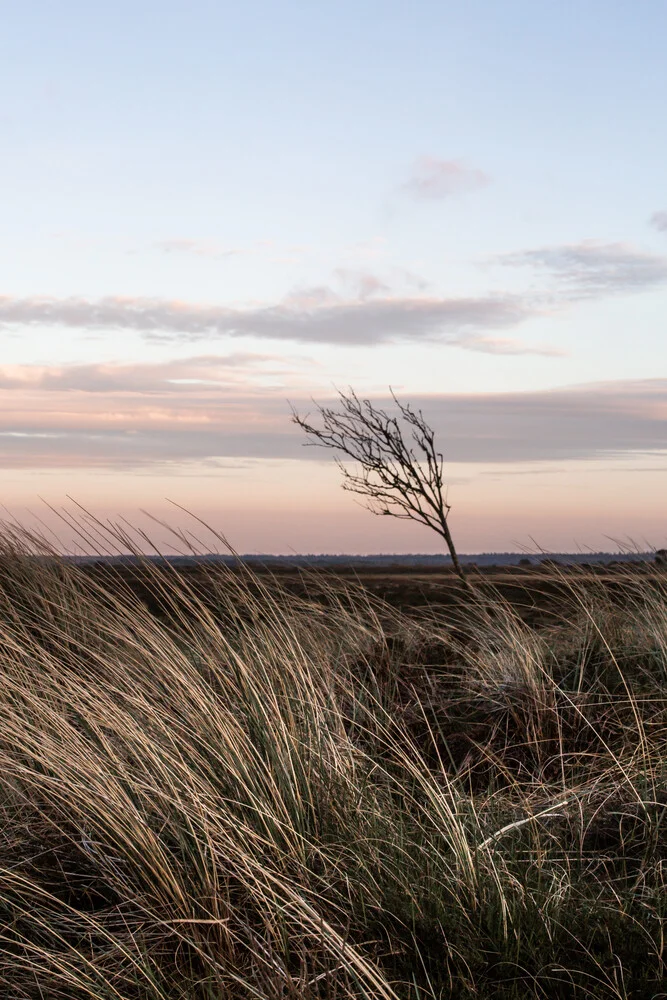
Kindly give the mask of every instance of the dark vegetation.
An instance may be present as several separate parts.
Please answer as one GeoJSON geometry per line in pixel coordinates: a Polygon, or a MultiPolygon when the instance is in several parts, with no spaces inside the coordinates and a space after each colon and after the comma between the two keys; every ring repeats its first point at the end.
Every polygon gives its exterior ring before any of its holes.
{"type": "Polygon", "coordinates": [[[14,533],[0,558],[0,786],[3,820],[0,841],[0,984],[6,997],[139,1000],[218,1000],[241,997],[282,998],[630,998],[647,1000],[665,995],[667,791],[667,578],[661,565],[600,568],[521,567],[477,574],[472,597],[449,572],[251,572],[246,566],[76,566],[55,558],[34,559],[36,541],[14,533]]]}

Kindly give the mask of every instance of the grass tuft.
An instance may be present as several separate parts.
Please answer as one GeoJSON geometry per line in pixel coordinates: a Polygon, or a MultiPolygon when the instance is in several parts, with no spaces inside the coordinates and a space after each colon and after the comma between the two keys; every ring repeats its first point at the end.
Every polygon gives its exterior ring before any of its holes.
{"type": "Polygon", "coordinates": [[[306,599],[243,568],[206,566],[196,578],[146,561],[141,570],[148,603],[121,577],[95,575],[49,554],[40,540],[7,528],[0,556],[0,979],[4,995],[27,1000],[225,1000],[229,998],[410,998],[651,998],[661,996],[665,975],[667,816],[667,600],[659,578],[625,576],[612,592],[595,579],[563,578],[557,612],[543,625],[526,623],[517,610],[488,590],[447,613],[436,606],[408,617],[358,589],[312,578],[306,599]]]}

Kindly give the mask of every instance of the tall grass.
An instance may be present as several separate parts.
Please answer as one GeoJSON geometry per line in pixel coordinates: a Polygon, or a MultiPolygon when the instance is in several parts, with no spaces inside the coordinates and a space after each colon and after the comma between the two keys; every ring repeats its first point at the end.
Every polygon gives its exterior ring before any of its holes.
{"type": "Polygon", "coordinates": [[[667,847],[667,601],[658,580],[625,578],[616,595],[573,575],[558,614],[549,626],[531,627],[502,598],[487,593],[453,612],[406,617],[357,590],[311,580],[311,598],[297,599],[268,578],[218,566],[188,579],[170,567],[143,566],[154,606],[150,611],[127,584],[36,553],[34,538],[8,533],[0,559],[0,983],[7,998],[214,1000],[237,998],[660,997],[665,976],[665,851],[667,847]]]}

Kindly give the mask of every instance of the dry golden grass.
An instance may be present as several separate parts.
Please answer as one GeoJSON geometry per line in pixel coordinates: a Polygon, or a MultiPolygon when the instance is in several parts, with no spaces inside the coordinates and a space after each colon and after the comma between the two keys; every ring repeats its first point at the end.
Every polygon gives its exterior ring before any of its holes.
{"type": "Polygon", "coordinates": [[[406,617],[357,590],[314,592],[310,601],[290,596],[275,581],[213,567],[194,585],[172,569],[145,565],[163,613],[154,616],[120,580],[113,587],[56,558],[36,558],[39,541],[7,528],[0,564],[0,983],[7,998],[218,1000],[241,997],[288,998],[660,997],[665,976],[665,851],[667,847],[667,601],[659,584],[627,580],[621,599],[610,600],[603,588],[573,583],[559,622],[546,628],[528,627],[501,598],[478,597],[459,612],[406,617]]]}

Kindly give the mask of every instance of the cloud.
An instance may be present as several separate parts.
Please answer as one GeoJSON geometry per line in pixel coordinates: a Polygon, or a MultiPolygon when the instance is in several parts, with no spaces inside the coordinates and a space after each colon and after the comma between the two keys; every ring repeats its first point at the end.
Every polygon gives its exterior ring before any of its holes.
{"type": "Polygon", "coordinates": [[[592,239],[575,244],[546,247],[501,255],[495,258],[499,263],[510,266],[532,267],[547,274],[556,281],[567,297],[578,299],[646,290],[667,284],[667,258],[641,250],[628,243],[603,243],[592,239]]]}
{"type": "Polygon", "coordinates": [[[650,220],[650,224],[656,229],[661,232],[667,232],[667,211],[663,210],[661,211],[657,211],[653,213],[650,220]]]}
{"type": "MultiPolygon", "coordinates": [[[[252,336],[268,340],[347,345],[368,345],[418,341],[431,341],[484,349],[484,339],[475,340],[476,335],[485,331],[515,327],[525,320],[540,313],[540,309],[531,301],[511,294],[464,298],[374,296],[366,299],[345,299],[326,287],[298,291],[276,305],[239,308],[168,300],[116,296],[102,299],[0,296],[0,324],[23,327],[43,325],[89,330],[131,330],[153,340],[194,341],[207,338],[252,336]]],[[[544,353],[545,348],[524,346],[521,350],[526,353],[544,353]]]]}
{"type": "Polygon", "coordinates": [[[103,429],[94,432],[83,429],[56,433],[42,431],[16,432],[0,432],[0,466],[4,468],[86,468],[127,470],[150,469],[159,472],[171,467],[222,459],[297,457],[299,444],[292,435],[278,433],[270,434],[248,431],[233,433],[199,429],[195,434],[190,430],[177,428],[166,430],[158,428],[138,431],[103,429]]]}
{"type": "Polygon", "coordinates": [[[424,281],[418,276],[394,268],[388,281],[363,268],[339,268],[334,274],[338,288],[327,285],[295,289],[279,302],[244,306],[222,305],[143,297],[111,296],[101,298],[30,296],[26,297],[0,296],[0,325],[15,329],[37,326],[61,326],[87,331],[130,330],[153,342],[185,342],[250,337],[271,341],[348,346],[364,346],[415,343],[435,343],[491,353],[536,354],[556,355],[560,352],[544,345],[531,346],[510,338],[492,335],[515,328],[528,320],[551,314],[575,302],[615,294],[656,289],[667,285],[667,258],[623,243],[606,244],[591,240],[576,244],[538,248],[497,256],[492,260],[505,266],[531,267],[549,276],[550,287],[518,293],[493,293],[464,297],[446,297],[426,293],[424,281]]]}
{"type": "MultiPolygon", "coordinates": [[[[265,387],[248,388],[211,381],[175,381],[169,365],[118,366],[110,376],[109,366],[72,366],[41,375],[31,386],[27,372],[18,372],[9,386],[5,375],[0,392],[0,466],[7,468],[139,468],[156,471],[199,467],[202,463],[241,459],[289,459],[330,461],[325,450],[303,447],[303,435],[291,425],[284,392],[265,387]]],[[[535,462],[667,455],[667,378],[583,385],[546,391],[485,394],[447,394],[409,397],[411,403],[422,410],[435,431],[447,463],[508,464],[535,462]]],[[[220,359],[192,358],[178,363],[186,373],[202,372],[220,363],[220,359]]],[[[299,412],[312,411],[312,403],[301,394],[290,394],[299,412]]],[[[391,399],[375,398],[377,403],[390,409],[391,399]]]]}
{"type": "Polygon", "coordinates": [[[459,160],[444,160],[424,155],[415,162],[410,178],[403,185],[403,190],[418,200],[440,200],[483,188],[490,183],[490,177],[482,171],[471,167],[459,160]]]}
{"type": "Polygon", "coordinates": [[[513,462],[614,457],[642,452],[651,453],[667,452],[667,378],[596,383],[542,391],[415,398],[414,404],[421,407],[441,439],[445,457],[452,461],[471,462],[513,462]]]}
{"type": "Polygon", "coordinates": [[[399,282],[405,286],[422,291],[431,287],[431,283],[420,275],[413,272],[408,269],[400,267],[393,267],[391,270],[392,276],[399,282]]]}
{"type": "Polygon", "coordinates": [[[168,393],[234,386],[250,386],[257,380],[261,383],[269,376],[283,376],[293,367],[293,359],[252,353],[235,353],[222,356],[206,355],[171,360],[159,363],[98,363],[56,366],[38,365],[22,365],[0,366],[0,390],[9,390],[51,392],[69,392],[143,394],[168,393]]]}
{"type": "Polygon", "coordinates": [[[333,273],[343,288],[354,298],[363,300],[389,292],[389,286],[375,275],[369,272],[350,268],[338,268],[333,273]]]}
{"type": "Polygon", "coordinates": [[[233,249],[226,249],[214,243],[188,239],[171,239],[158,242],[154,245],[165,253],[172,254],[188,254],[201,257],[206,257],[214,259],[221,259],[236,255],[240,251],[233,249]]]}
{"type": "Polygon", "coordinates": [[[387,273],[387,279],[381,278],[371,271],[354,267],[340,267],[335,269],[333,275],[342,291],[350,299],[365,300],[372,297],[386,297],[390,295],[400,297],[405,294],[414,294],[415,290],[423,292],[429,288],[429,282],[419,275],[405,268],[393,266],[385,269],[387,273]]]}

